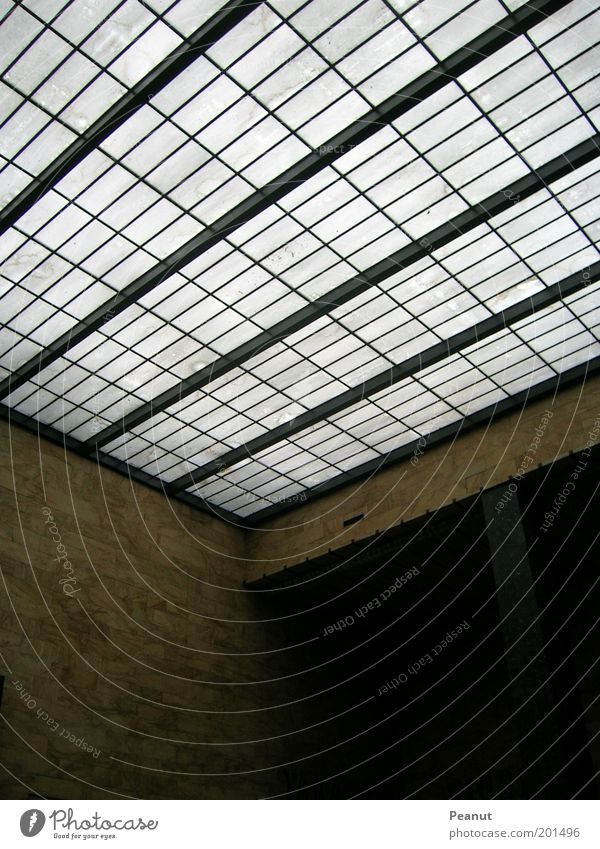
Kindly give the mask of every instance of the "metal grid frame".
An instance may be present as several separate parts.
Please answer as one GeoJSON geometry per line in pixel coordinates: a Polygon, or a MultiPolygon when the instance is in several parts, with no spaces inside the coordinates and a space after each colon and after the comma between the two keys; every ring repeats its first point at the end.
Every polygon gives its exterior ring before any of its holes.
{"type": "MultiPolygon", "coordinates": [[[[151,267],[123,286],[112,285],[112,297],[87,314],[73,315],[70,329],[41,345],[33,337],[45,323],[49,326],[61,310],[42,294],[29,293],[31,303],[42,304],[47,314],[40,324],[20,336],[38,347],[35,355],[12,370],[1,384],[2,396],[10,399],[1,409],[3,417],[10,418],[122,472],[231,521],[255,523],[296,505],[299,493],[304,499],[365,475],[365,469],[384,465],[406,455],[404,445],[376,459],[369,439],[350,438],[336,450],[343,464],[332,461],[333,476],[304,490],[281,470],[279,493],[282,501],[257,510],[239,512],[240,496],[230,498],[220,505],[212,500],[229,469],[252,464],[251,457],[265,458],[270,447],[289,444],[292,437],[321,423],[339,421],[345,410],[374,395],[459,354],[475,343],[518,325],[529,316],[543,315],[552,305],[564,310],[565,322],[576,321],[586,335],[591,358],[597,351],[589,342],[597,343],[595,312],[588,310],[587,324],[572,310],[572,298],[583,290],[595,293],[600,268],[594,246],[599,224],[596,156],[600,152],[597,103],[591,91],[598,77],[587,67],[596,45],[579,47],[576,34],[595,17],[593,12],[583,11],[577,1],[539,0],[527,4],[511,3],[512,12],[501,0],[483,0],[467,3],[438,22],[433,18],[429,31],[420,18],[428,2],[403,3],[384,0],[355,0],[341,8],[321,27],[316,42],[305,35],[315,14],[322,14],[319,1],[299,3],[294,0],[274,0],[270,3],[227,3],[190,35],[180,32],[168,18],[183,3],[172,3],[158,11],[151,4],[143,4],[161,24],[176,32],[181,44],[147,73],[55,159],[0,211],[0,233],[14,240],[17,254],[23,245],[36,244],[48,253],[40,265],[48,258],[66,263],[60,252],[72,237],[48,248],[39,234],[56,228],[61,215],[77,210],[111,234],[105,243],[94,246],[90,256],[119,239],[131,242],[131,251],[146,250],[145,245],[168,232],[176,221],[166,216],[164,227],[147,239],[140,223],[149,212],[159,222],[162,210],[173,208],[182,219],[191,222],[195,211],[172,194],[204,168],[206,160],[167,190],[158,190],[140,166],[144,146],[157,130],[151,123],[135,135],[133,147],[119,148],[119,127],[128,128],[134,113],[143,116],[148,104],[161,116],[161,126],[178,129],[171,149],[147,172],[149,176],[194,143],[200,145],[211,162],[229,170],[232,175],[214,192],[243,179],[252,191],[224,214],[211,219],[193,218],[200,232],[167,255],[155,254],[151,267]],[[179,76],[185,77],[186,69],[197,68],[200,55],[217,70],[201,89],[206,92],[215,81],[224,81],[243,93],[205,123],[200,134],[213,132],[225,114],[235,115],[236,104],[243,103],[259,111],[260,119],[216,150],[209,148],[172,117],[199,96],[187,77],[181,84],[185,92],[183,106],[179,103],[173,114],[161,110],[160,101],[163,90],[176,91],[179,76]],[[248,339],[228,350],[221,341],[203,345],[195,338],[195,350],[203,349],[210,360],[202,367],[193,369],[194,355],[189,355],[189,335],[171,318],[156,313],[170,300],[175,303],[181,292],[199,288],[198,281],[217,276],[228,261],[234,274],[212,292],[209,288],[210,298],[220,303],[222,315],[239,317],[234,332],[248,339]],[[413,270],[421,272],[429,262],[429,273],[445,275],[446,287],[464,275],[482,275],[476,287],[460,282],[453,297],[455,306],[470,302],[473,321],[456,332],[442,333],[424,317],[435,315],[436,307],[412,315],[413,324],[396,324],[396,317],[407,305],[394,295],[393,282],[404,274],[405,283],[413,270]],[[84,366],[92,353],[84,347],[102,338],[113,345],[105,350],[132,353],[137,349],[112,339],[152,318],[156,323],[149,337],[162,335],[163,345],[146,357],[145,364],[154,366],[157,378],[127,393],[117,386],[116,378],[99,378],[93,366],[84,366]],[[328,47],[321,54],[314,76],[282,102],[284,107],[311,89],[316,79],[334,76],[344,78],[346,85],[319,113],[311,114],[296,126],[280,116],[281,104],[269,105],[261,92],[279,78],[301,56],[314,48],[321,38],[328,47]],[[150,189],[157,198],[122,229],[103,220],[101,210],[88,210],[80,199],[94,186],[102,186],[104,174],[117,168],[129,173],[134,186],[150,189]],[[63,431],[49,425],[65,419],[65,412],[48,419],[47,410],[67,410],[63,395],[94,381],[114,389],[99,390],[91,396],[108,398],[97,417],[109,409],[114,413],[86,438],[70,435],[81,427],[63,431]],[[419,328],[418,338],[429,341],[414,353],[398,362],[398,353],[376,347],[356,325],[357,307],[375,308],[375,301],[391,304],[391,313],[379,306],[378,326],[384,338],[402,327],[407,335],[419,328]],[[267,376],[291,355],[314,375],[325,359],[329,383],[324,384],[320,395],[328,398],[319,402],[319,388],[307,392],[306,396],[291,397],[271,382],[267,376]],[[231,378],[245,380],[250,392],[266,393],[280,411],[287,404],[292,411],[281,425],[264,427],[257,416],[245,416],[228,395],[227,382],[231,378]],[[351,95],[365,104],[365,114],[327,139],[321,134],[322,142],[312,149],[304,130],[351,95]],[[309,151],[263,185],[249,183],[246,172],[289,139],[309,151]],[[256,127],[275,121],[288,136],[267,135],[274,143],[241,167],[232,166],[229,150],[246,137],[246,144],[258,137],[256,127]],[[382,65],[370,69],[360,82],[348,82],[357,71],[350,60],[365,48],[370,49],[377,38],[384,47],[401,33],[399,52],[382,65]],[[239,77],[252,72],[260,47],[277,38],[291,40],[297,52],[283,53],[259,84],[244,84],[239,77]],[[375,84],[385,70],[409,55],[423,57],[425,70],[395,93],[384,97],[386,81],[375,84]],[[411,207],[406,223],[398,211],[398,196],[378,203],[377,196],[386,198],[386,185],[406,176],[411,165],[416,172],[407,197],[433,193],[420,212],[411,207]],[[499,85],[499,81],[521,65],[530,71],[535,65],[537,75],[486,111],[479,100],[499,85]],[[457,257],[486,244],[486,239],[495,246],[494,256],[516,256],[515,263],[490,274],[483,258],[456,272],[457,257]],[[86,164],[97,150],[109,166],[75,194],[65,191],[65,181],[86,164]],[[365,20],[377,3],[380,13],[365,39],[358,37],[343,49],[334,43],[346,21],[365,20]],[[184,404],[185,398],[199,394],[214,412],[218,407],[220,418],[212,431],[185,418],[194,403],[184,404]],[[485,284],[498,287],[502,278],[504,288],[496,294],[504,297],[524,281],[536,281],[535,288],[519,299],[509,294],[509,305],[490,310],[490,299],[479,296],[485,284]],[[552,92],[548,103],[503,128],[495,116],[502,120],[502,110],[523,110],[514,103],[531,102],[546,84],[552,92]],[[504,152],[494,166],[495,178],[484,172],[470,179],[449,177],[471,167],[474,157],[490,158],[497,141],[504,152]],[[435,121],[450,123],[457,108],[467,115],[466,123],[428,147],[421,144],[435,121]],[[289,250],[297,239],[311,240],[312,249],[279,271],[270,264],[270,254],[289,250]],[[465,150],[443,168],[438,163],[448,157],[448,148],[477,127],[484,128],[483,142],[465,150]],[[548,218],[540,224],[519,233],[515,243],[528,246],[520,250],[506,233],[515,228],[511,216],[525,222],[532,206],[548,218]],[[449,197],[458,212],[435,228],[422,229],[414,221],[434,211],[434,218],[449,197]],[[443,34],[456,25],[463,27],[473,21],[477,31],[468,45],[451,42],[448,50],[443,34]],[[549,161],[539,150],[546,146],[551,150],[550,131],[561,146],[560,132],[581,140],[549,161]],[[241,51],[229,45],[255,14],[272,23],[248,41],[248,32],[240,37],[241,51]],[[301,264],[325,251],[331,264],[302,280],[301,264]],[[341,374],[344,357],[339,342],[362,354],[360,368],[341,374]],[[254,287],[233,303],[220,292],[246,278],[254,287]],[[391,172],[380,164],[402,145],[409,152],[409,159],[391,172]],[[537,136],[537,122],[543,126],[557,103],[568,119],[537,136]],[[187,434],[188,444],[182,439],[177,450],[164,447],[166,440],[154,438],[162,426],[173,446],[179,432],[187,434]],[[173,353],[179,344],[181,358],[171,367],[158,367],[154,361],[173,353]],[[186,450],[194,444],[202,456],[212,452],[214,459],[190,462],[186,450]],[[474,10],[482,3],[489,21],[496,16],[494,25],[483,27],[474,10]],[[267,300],[267,307],[252,313],[248,305],[256,295],[267,300]],[[572,274],[557,276],[557,269],[569,261],[578,267],[572,274]],[[555,257],[550,249],[535,246],[540,239],[554,239],[555,257]],[[136,457],[146,452],[153,459],[139,468],[136,457]],[[134,408],[114,414],[115,408],[126,400],[134,408]],[[131,463],[126,445],[139,445],[131,463]],[[444,185],[445,196],[436,199],[434,187],[444,185]],[[510,62],[503,64],[504,49],[514,51],[510,62]],[[70,386],[63,382],[69,371],[77,376],[70,386]],[[351,453],[356,446],[362,450],[354,457],[365,461],[352,463],[351,453]],[[270,245],[270,253],[258,254],[261,243],[270,245]],[[182,372],[182,363],[191,361],[191,373],[182,372]],[[553,29],[553,15],[559,13],[564,17],[553,29]],[[367,171],[375,176],[375,183],[364,183],[367,171]],[[339,231],[341,216],[348,218],[345,230],[339,231]],[[379,255],[388,257],[373,264],[367,261],[379,255]],[[83,356],[72,357],[77,346],[83,349],[83,356]],[[17,409],[28,404],[30,412],[25,415],[17,409]],[[373,228],[374,237],[365,239],[367,228],[373,228]],[[321,342],[331,331],[335,341],[321,342]],[[333,60],[326,51],[339,51],[333,60]],[[389,245],[403,245],[390,253],[389,245]],[[159,391],[148,391],[153,382],[159,391]],[[172,419],[168,436],[167,416],[172,419]],[[198,485],[208,480],[209,488],[198,485]],[[299,353],[304,347],[313,353],[299,353]],[[335,387],[342,389],[329,397],[335,387]],[[134,311],[128,322],[127,311],[134,311]]],[[[497,412],[531,396],[583,372],[581,362],[572,369],[561,369],[548,362],[554,376],[540,380],[524,396],[518,392],[493,407],[497,412]]],[[[441,417],[438,438],[443,438],[490,415],[489,407],[447,425],[441,417]]],[[[307,463],[324,469],[323,452],[329,439],[306,448],[307,463]]],[[[76,0],[64,1],[53,18],[36,35],[54,31],[54,23],[65,11],[76,7],[76,0]]],[[[86,407],[89,397],[70,406],[81,411],[82,424],[97,420],[86,407]]],[[[265,491],[261,476],[253,471],[248,493],[265,491]]],[[[69,260],[72,271],[89,276],[84,260],[69,260]]],[[[20,334],[9,325],[19,321],[18,312],[8,324],[14,339],[20,334]]],[[[13,86],[28,105],[39,104],[13,86]]],[[[74,54],[83,47],[65,39],[74,54]]],[[[138,0],[115,1],[116,9],[138,0]]],[[[126,198],[132,186],[126,184],[119,197],[126,198]]],[[[414,432],[396,416],[396,426],[414,432]]],[[[444,393],[433,393],[444,407],[444,393]]],[[[100,363],[99,374],[106,370],[108,363],[100,363]]],[[[14,61],[27,55],[28,45],[14,61]]],[[[101,21],[84,42],[102,27],[101,21]]],[[[62,120],[45,109],[53,121],[62,120]]],[[[527,340],[523,345],[536,354],[527,340]]],[[[152,345],[143,336],[140,344],[152,345]]],[[[392,423],[382,430],[393,432],[392,423]]],[[[139,364],[124,375],[134,374],[139,364]]],[[[10,282],[15,290],[21,281],[10,282]]],[[[103,279],[100,275],[90,289],[103,279]]]]}

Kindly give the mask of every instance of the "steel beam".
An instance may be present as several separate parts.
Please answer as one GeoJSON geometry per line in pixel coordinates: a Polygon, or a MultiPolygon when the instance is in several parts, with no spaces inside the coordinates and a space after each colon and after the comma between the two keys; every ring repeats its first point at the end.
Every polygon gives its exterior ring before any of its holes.
{"type": "Polygon", "coordinates": [[[381,105],[370,110],[358,120],[310,153],[252,195],[116,294],[110,302],[98,308],[20,368],[0,385],[0,397],[5,397],[101,327],[113,317],[133,304],[163,281],[222,240],[229,234],[285,196],[289,191],[318,173],[350,149],[377,133],[383,124],[392,122],[422,100],[430,96],[456,78],[521,35],[535,25],[566,5],[570,0],[532,0],[497,23],[440,63],[387,99],[381,105]]]}

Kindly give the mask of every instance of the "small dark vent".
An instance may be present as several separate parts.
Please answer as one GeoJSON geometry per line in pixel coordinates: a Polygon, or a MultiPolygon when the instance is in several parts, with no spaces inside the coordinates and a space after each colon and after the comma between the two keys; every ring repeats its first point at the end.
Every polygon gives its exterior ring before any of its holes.
{"type": "Polygon", "coordinates": [[[359,514],[355,516],[344,520],[343,525],[344,527],[349,526],[363,519],[364,518],[364,514],[359,514]]]}

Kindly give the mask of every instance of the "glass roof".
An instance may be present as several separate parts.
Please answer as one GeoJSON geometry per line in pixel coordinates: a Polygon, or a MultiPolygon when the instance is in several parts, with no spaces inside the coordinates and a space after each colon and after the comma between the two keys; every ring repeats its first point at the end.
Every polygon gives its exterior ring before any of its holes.
{"type": "Polygon", "coordinates": [[[564,379],[598,356],[600,190],[598,49],[600,16],[585,0],[555,3],[492,0],[446,4],[408,0],[229,2],[88,0],[0,0],[0,369],[4,415],[18,415],[128,473],[151,475],[171,493],[244,520],[286,509],[325,483],[343,483],[362,469],[379,468],[424,434],[444,433],[497,404],[521,403],[524,392],[564,379]]]}

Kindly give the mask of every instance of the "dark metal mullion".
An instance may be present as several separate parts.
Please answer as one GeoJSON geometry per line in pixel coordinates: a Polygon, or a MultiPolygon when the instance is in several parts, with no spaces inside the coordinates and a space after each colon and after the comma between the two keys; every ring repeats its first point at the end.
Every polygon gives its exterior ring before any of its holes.
{"type": "MultiPolygon", "coordinates": [[[[510,412],[538,398],[557,392],[560,387],[585,379],[598,371],[600,367],[600,356],[579,366],[574,367],[556,377],[550,378],[468,416],[453,425],[446,426],[430,435],[427,443],[431,446],[448,441],[478,426],[491,423],[500,416],[510,412]]],[[[352,470],[349,476],[353,482],[366,478],[411,456],[417,446],[417,439],[387,454],[380,462],[371,461],[352,470]]],[[[293,509],[296,505],[277,504],[265,508],[245,518],[243,526],[238,518],[238,524],[242,527],[255,528],[260,523],[274,518],[293,509]]],[[[349,481],[339,481],[334,478],[312,489],[303,490],[303,505],[337,489],[349,481]]]]}
{"type": "MultiPolygon", "coordinates": [[[[216,226],[194,238],[122,291],[111,308],[113,314],[124,309],[156,285],[168,273],[174,273],[221,238],[221,234],[229,229],[235,229],[287,193],[290,180],[307,179],[337,158],[340,144],[359,143],[374,133],[380,124],[368,124],[368,113],[361,121],[340,132],[330,142],[331,152],[310,154],[259,192],[219,219],[216,226]]],[[[509,24],[502,26],[496,25],[459,50],[437,68],[425,74],[416,81],[405,87],[402,94],[394,95],[373,111],[373,119],[392,121],[410,107],[411,98],[426,96],[444,85],[449,76],[456,76],[479,62],[482,56],[486,56],[513,40],[542,16],[563,5],[565,0],[539,0],[532,11],[532,4],[518,10],[512,15],[509,24]]],[[[29,372],[35,373],[62,354],[69,347],[84,338],[104,323],[106,314],[104,308],[95,311],[79,324],[79,329],[54,341],[46,350],[33,359],[1,386],[4,393],[11,384],[16,386],[27,380],[29,372]]]]}
{"type": "MultiPolygon", "coordinates": [[[[227,6],[220,10],[145,76],[114,104],[47,167],[12,201],[0,213],[0,234],[7,229],[42,196],[77,165],[122,123],[196,59],[217,40],[248,15],[260,3],[249,0],[230,0],[227,6]]],[[[55,115],[52,120],[59,120],[55,115]]]]}
{"type": "Polygon", "coordinates": [[[329,401],[258,438],[220,458],[218,463],[212,462],[172,482],[169,490],[174,492],[183,489],[211,476],[217,468],[233,465],[237,462],[299,432],[371,395],[421,371],[428,366],[445,359],[469,345],[495,334],[504,328],[560,300],[566,293],[577,291],[594,280],[600,279],[600,261],[590,268],[589,277],[584,279],[582,272],[570,276],[564,280],[486,319],[398,365],[369,379],[362,384],[337,396],[329,401]]]}

